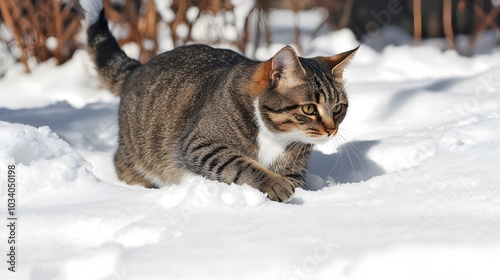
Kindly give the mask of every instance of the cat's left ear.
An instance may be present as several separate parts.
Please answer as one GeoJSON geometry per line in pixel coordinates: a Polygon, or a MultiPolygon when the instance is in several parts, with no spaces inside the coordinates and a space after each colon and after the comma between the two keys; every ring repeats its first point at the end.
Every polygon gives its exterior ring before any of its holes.
{"type": "Polygon", "coordinates": [[[334,76],[338,77],[342,77],[343,72],[345,68],[349,63],[352,58],[359,48],[359,46],[351,50],[344,52],[338,54],[330,57],[322,57],[323,60],[328,64],[331,69],[334,76]]]}

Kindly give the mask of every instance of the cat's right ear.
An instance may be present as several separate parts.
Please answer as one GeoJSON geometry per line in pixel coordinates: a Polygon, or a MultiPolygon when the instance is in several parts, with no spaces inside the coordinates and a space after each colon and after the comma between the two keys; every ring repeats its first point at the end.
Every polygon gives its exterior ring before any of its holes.
{"type": "Polygon", "coordinates": [[[248,91],[254,96],[258,96],[270,88],[279,88],[286,89],[303,83],[306,73],[300,62],[298,57],[293,48],[287,46],[278,51],[275,56],[267,61],[261,63],[259,67],[253,75],[248,91]]]}
{"type": "Polygon", "coordinates": [[[305,71],[301,64],[297,55],[293,48],[287,46],[278,51],[274,56],[271,61],[271,66],[269,75],[273,85],[278,87],[283,85],[287,87],[292,87],[298,85],[302,83],[306,75],[305,71]]]}

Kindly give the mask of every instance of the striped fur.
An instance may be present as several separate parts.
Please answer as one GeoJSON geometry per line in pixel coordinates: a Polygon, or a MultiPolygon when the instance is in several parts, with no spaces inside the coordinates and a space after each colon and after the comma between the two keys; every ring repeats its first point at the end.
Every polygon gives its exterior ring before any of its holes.
{"type": "Polygon", "coordinates": [[[144,65],[126,56],[110,33],[103,12],[99,19],[88,28],[89,51],[94,59],[102,81],[111,91],[121,97],[119,113],[119,144],[114,160],[118,177],[129,184],[139,184],[148,187],[159,187],[180,182],[185,175],[192,173],[202,175],[209,179],[227,183],[247,184],[264,192],[274,201],[287,201],[298,187],[305,188],[306,169],[313,144],[324,143],[334,136],[347,110],[347,101],[342,83],[342,68],[356,50],[329,57],[320,57],[309,59],[299,58],[291,47],[285,47],[269,60],[262,62],[250,60],[230,50],[216,49],[203,45],[184,46],[157,56],[144,65]],[[316,107],[315,115],[304,113],[307,103],[316,107]]]}

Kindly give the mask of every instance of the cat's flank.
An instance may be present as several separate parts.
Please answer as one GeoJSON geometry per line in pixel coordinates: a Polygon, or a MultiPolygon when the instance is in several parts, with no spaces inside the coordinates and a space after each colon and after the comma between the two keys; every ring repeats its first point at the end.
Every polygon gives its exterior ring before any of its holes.
{"type": "Polygon", "coordinates": [[[184,46],[156,56],[144,65],[126,56],[110,33],[103,10],[90,21],[88,32],[89,51],[95,62],[100,77],[109,90],[121,97],[119,112],[119,145],[114,157],[115,168],[119,178],[129,184],[139,184],[148,187],[159,187],[180,182],[185,175],[194,173],[216,181],[239,184],[247,184],[267,194],[270,199],[281,202],[290,199],[296,187],[305,188],[306,169],[313,145],[327,142],[335,136],[346,113],[348,102],[344,89],[342,75],[344,67],[357,49],[327,57],[299,58],[291,47],[284,47],[270,60],[262,62],[251,60],[232,51],[212,48],[204,45],[184,46]]]}

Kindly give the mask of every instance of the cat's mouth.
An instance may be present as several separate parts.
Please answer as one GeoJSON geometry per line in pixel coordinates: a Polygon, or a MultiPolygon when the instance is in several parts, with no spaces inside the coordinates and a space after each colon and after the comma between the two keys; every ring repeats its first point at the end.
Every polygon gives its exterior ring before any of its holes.
{"type": "Polygon", "coordinates": [[[297,131],[293,132],[279,134],[275,134],[276,140],[280,142],[285,142],[289,143],[294,142],[298,142],[315,145],[320,145],[324,144],[328,142],[334,138],[334,134],[329,136],[326,134],[315,133],[311,133],[303,131],[297,131]]]}
{"type": "Polygon", "coordinates": [[[306,130],[305,135],[303,142],[316,145],[323,144],[324,144],[328,142],[332,139],[334,138],[338,131],[337,130],[327,131],[325,129],[325,133],[321,133],[321,132],[315,129],[311,129],[307,131],[306,130]]]}
{"type": "Polygon", "coordinates": [[[304,137],[303,141],[309,144],[317,145],[321,145],[326,143],[330,141],[330,140],[334,138],[335,134],[328,136],[327,134],[321,135],[315,134],[311,134],[313,135],[308,135],[305,137],[304,137]]]}

